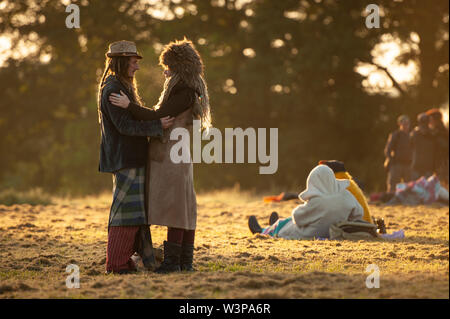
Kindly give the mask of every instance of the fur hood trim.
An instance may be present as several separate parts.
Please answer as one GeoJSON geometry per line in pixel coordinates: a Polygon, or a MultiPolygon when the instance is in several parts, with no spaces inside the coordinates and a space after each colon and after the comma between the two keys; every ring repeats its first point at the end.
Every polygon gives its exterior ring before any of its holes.
{"type": "Polygon", "coordinates": [[[168,67],[173,72],[179,74],[182,79],[186,79],[200,75],[202,75],[204,67],[202,60],[199,54],[191,41],[185,38],[182,40],[177,40],[166,45],[159,58],[159,64],[164,67],[168,67]]]}

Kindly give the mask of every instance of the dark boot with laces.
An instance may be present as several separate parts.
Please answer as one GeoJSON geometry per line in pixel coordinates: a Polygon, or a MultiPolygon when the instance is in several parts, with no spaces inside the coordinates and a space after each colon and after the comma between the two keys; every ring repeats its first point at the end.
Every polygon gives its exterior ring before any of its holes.
{"type": "Polygon", "coordinates": [[[196,270],[193,267],[193,259],[194,245],[192,244],[183,243],[181,252],[180,265],[181,271],[187,271],[192,272],[196,270]]]}
{"type": "Polygon", "coordinates": [[[181,271],[180,267],[181,247],[179,244],[166,241],[164,241],[164,259],[162,264],[154,271],[157,273],[162,273],[179,272],[181,271]]]}

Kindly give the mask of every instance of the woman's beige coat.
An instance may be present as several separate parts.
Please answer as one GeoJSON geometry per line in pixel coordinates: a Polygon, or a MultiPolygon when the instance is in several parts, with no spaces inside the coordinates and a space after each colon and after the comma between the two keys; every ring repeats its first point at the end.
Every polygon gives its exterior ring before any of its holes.
{"type": "Polygon", "coordinates": [[[149,225],[158,225],[191,230],[196,230],[197,212],[197,205],[193,179],[193,166],[190,153],[190,138],[192,131],[192,108],[190,108],[177,116],[176,117],[173,126],[164,132],[164,136],[162,139],[152,138],[149,144],[147,179],[148,183],[147,191],[148,201],[147,217],[149,225]],[[175,144],[174,150],[183,148],[186,161],[177,163],[172,162],[170,154],[171,150],[175,144]],[[186,139],[180,136],[175,140],[170,140],[170,133],[177,128],[184,128],[189,134],[186,139]]]}

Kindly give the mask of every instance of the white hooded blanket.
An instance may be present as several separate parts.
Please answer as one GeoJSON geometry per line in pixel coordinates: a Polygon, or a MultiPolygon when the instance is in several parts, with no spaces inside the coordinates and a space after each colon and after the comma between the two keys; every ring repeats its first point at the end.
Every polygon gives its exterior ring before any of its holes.
{"type": "Polygon", "coordinates": [[[292,212],[292,219],[279,231],[278,236],[287,239],[318,238],[329,238],[329,229],[332,224],[342,221],[350,221],[362,219],[364,211],[353,195],[346,189],[349,185],[349,181],[336,179],[332,170],[328,166],[320,165],[314,168],[310,173],[307,180],[307,189],[299,194],[299,198],[305,202],[295,208],[292,212]]]}

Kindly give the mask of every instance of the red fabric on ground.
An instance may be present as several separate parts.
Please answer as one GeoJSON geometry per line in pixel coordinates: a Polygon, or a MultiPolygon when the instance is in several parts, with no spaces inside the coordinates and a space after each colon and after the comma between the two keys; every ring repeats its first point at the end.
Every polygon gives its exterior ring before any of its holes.
{"type": "Polygon", "coordinates": [[[285,193],[283,192],[278,195],[272,196],[267,196],[263,197],[263,201],[268,203],[269,202],[278,202],[282,201],[283,197],[285,193]]]}

